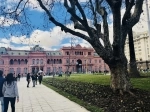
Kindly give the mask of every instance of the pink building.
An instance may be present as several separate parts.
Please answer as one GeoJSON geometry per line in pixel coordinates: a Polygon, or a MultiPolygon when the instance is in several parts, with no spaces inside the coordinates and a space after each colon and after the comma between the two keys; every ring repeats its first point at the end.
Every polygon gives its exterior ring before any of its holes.
{"type": "Polygon", "coordinates": [[[109,67],[104,62],[97,54],[94,50],[93,48],[89,48],[81,47],[80,45],[76,45],[78,46],[72,48],[70,47],[62,47],[60,50],[56,51],[47,51],[42,48],[38,45],[35,46],[29,50],[14,50],[10,48],[1,47],[0,50],[0,69],[3,70],[4,74],[6,74],[10,72],[18,74],[19,73],[23,74],[28,73],[37,72],[40,70],[39,69],[43,71],[47,74],[54,72],[57,73],[62,72],[66,72],[68,69],[69,66],[69,71],[71,71],[73,73],[89,72],[93,71],[97,72],[102,71],[102,72],[106,70],[109,71],[109,67]]]}

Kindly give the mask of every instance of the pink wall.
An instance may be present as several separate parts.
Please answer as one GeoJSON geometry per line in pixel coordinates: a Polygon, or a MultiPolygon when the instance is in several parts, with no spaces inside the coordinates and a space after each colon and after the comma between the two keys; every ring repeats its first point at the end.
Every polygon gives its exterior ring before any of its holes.
{"type": "Polygon", "coordinates": [[[34,49],[28,51],[26,50],[16,50],[6,49],[6,52],[8,53],[1,53],[0,58],[0,70],[1,68],[4,72],[4,74],[6,74],[10,72],[14,72],[17,74],[19,73],[24,74],[30,72],[30,73],[35,70],[40,68],[41,69],[46,73],[52,72],[52,71],[56,72],[60,72],[61,71],[65,72],[69,69],[67,69],[69,62],[67,64],[67,61],[70,57],[70,64],[69,71],[74,72],[83,72],[98,71],[102,71],[106,70],[109,71],[109,67],[104,62],[102,58],[95,54],[94,49],[90,48],[80,47],[82,46],[78,45],[77,46],[71,49],[70,47],[64,47],[62,48],[58,51],[47,51],[41,50],[41,51],[38,49],[42,49],[41,47],[37,46],[34,47],[34,49]],[[13,64],[9,64],[12,62],[13,62],[13,64]],[[33,64],[33,60],[35,60],[34,62],[33,64]],[[70,52],[70,56],[69,54],[70,52]],[[26,61],[27,59],[27,63],[26,61]],[[54,61],[55,59],[55,63],[54,61]],[[39,60],[39,64],[38,62],[39,60]]]}

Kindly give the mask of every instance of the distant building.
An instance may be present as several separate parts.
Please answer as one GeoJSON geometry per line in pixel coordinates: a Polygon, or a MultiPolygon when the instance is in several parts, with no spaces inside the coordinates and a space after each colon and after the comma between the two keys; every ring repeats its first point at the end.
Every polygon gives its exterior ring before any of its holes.
{"type": "Polygon", "coordinates": [[[9,72],[18,74],[19,73],[23,74],[37,72],[40,70],[44,71],[46,74],[55,73],[66,72],[68,69],[69,66],[69,71],[73,73],[81,73],[90,72],[94,71],[97,72],[101,71],[102,72],[106,70],[109,71],[109,67],[104,62],[102,58],[100,58],[94,50],[93,48],[88,48],[82,47],[79,45],[74,46],[76,47],[62,47],[60,50],[56,51],[47,51],[42,48],[38,45],[35,46],[29,50],[14,50],[10,48],[1,47],[0,50],[0,69],[4,71],[4,74],[11,73],[9,72]]]}
{"type": "MultiPolygon", "coordinates": [[[[134,39],[134,44],[136,59],[137,63],[137,67],[140,69],[146,69],[150,67],[150,37],[148,36],[148,32],[136,33],[135,32],[133,33],[134,39]]],[[[127,37],[125,45],[125,54],[128,60],[129,63],[130,58],[129,45],[129,41],[127,37]]]]}

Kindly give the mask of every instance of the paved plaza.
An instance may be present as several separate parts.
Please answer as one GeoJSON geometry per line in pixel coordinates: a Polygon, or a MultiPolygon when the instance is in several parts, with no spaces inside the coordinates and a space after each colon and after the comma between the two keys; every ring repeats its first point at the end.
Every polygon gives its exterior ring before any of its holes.
{"type": "MultiPolygon", "coordinates": [[[[26,83],[27,83],[25,78],[21,78],[20,82],[18,82],[18,84],[20,100],[17,104],[16,102],[16,112],[89,112],[84,108],[77,104],[73,102],[61,95],[51,89],[50,89],[43,85],[36,85],[36,87],[32,87],[32,82],[30,83],[30,87],[28,88],[26,87],[26,83]]],[[[7,112],[11,112],[11,108],[9,105],[9,111],[7,112]]]]}

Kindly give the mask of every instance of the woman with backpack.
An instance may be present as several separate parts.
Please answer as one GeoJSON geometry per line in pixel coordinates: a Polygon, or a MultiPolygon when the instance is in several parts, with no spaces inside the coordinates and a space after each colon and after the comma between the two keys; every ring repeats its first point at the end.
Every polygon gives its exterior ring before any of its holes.
{"type": "Polygon", "coordinates": [[[4,96],[4,112],[7,112],[8,108],[8,105],[10,101],[11,105],[12,112],[15,112],[15,102],[17,97],[17,102],[19,102],[19,98],[18,89],[17,83],[18,82],[14,81],[13,73],[9,73],[6,77],[5,82],[4,82],[2,91],[4,96]]]}

